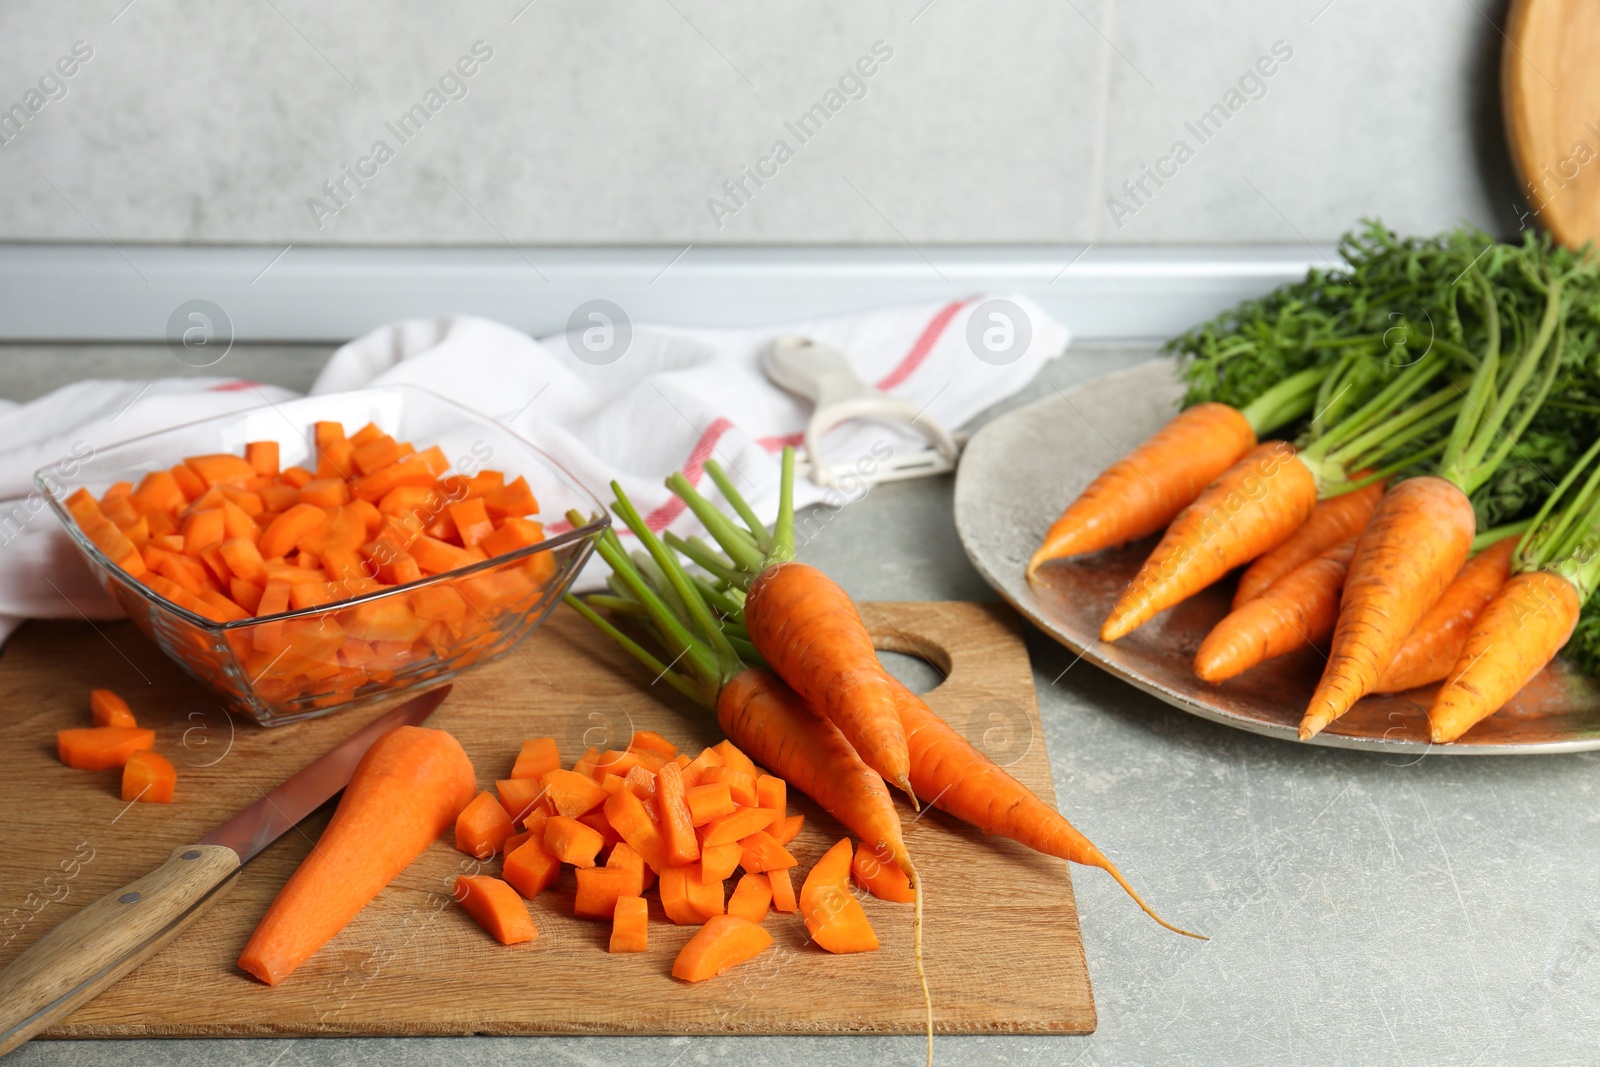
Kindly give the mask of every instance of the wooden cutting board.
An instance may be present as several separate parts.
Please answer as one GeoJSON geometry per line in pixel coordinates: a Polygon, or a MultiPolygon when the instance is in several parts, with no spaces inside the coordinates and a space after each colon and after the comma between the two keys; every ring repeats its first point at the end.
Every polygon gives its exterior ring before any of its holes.
{"type": "MultiPolygon", "coordinates": [[[[758,959],[717,979],[690,986],[669,977],[671,961],[694,930],[667,924],[653,895],[648,953],[608,955],[608,924],[572,918],[572,872],[530,904],[540,936],[514,948],[490,940],[449,897],[454,877],[476,862],[439,840],[289,981],[270,989],[245,976],[234,964],[255,923],[326,824],[328,806],[251,862],[226,900],[157,956],[51,1031],[53,1037],[516,1034],[816,1034],[921,1031],[923,1010],[911,958],[911,907],[863,898],[883,948],[875,953],[834,957],[809,944],[799,917],[774,913],[765,921],[777,943],[758,959]]],[[[11,639],[0,661],[0,965],[76,909],[158,865],[174,846],[192,841],[383,710],[359,709],[269,731],[231,719],[130,625],[32,622],[11,639]],[[123,805],[116,774],[73,771],[55,760],[54,731],[86,723],[89,688],[109,686],[125,696],[180,771],[175,804],[123,805]]],[[[924,877],[926,967],[940,1032],[1091,1032],[1095,1017],[1067,864],[978,833],[935,811],[915,820],[905,811],[906,839],[924,877]]],[[[554,735],[567,762],[589,745],[622,747],[634,729],[655,729],[687,749],[718,740],[714,719],[648,676],[564,608],[512,653],[457,678],[453,694],[427,724],[454,732],[472,759],[483,788],[508,774],[522,738],[554,735]]],[[[930,705],[1049,801],[1053,794],[1028,659],[1014,615],[998,604],[884,603],[862,609],[880,647],[918,654],[949,675],[928,697],[930,705]]],[[[806,829],[790,847],[805,871],[844,831],[805,798],[791,795],[791,809],[806,814],[806,829]]]]}
{"type": "Polygon", "coordinates": [[[1508,137],[1525,198],[1537,222],[1545,225],[1560,243],[1576,249],[1588,240],[1600,240],[1600,63],[1595,62],[1600,43],[1600,6],[1588,0],[1513,0],[1507,18],[1501,62],[1501,95],[1508,137]]]}

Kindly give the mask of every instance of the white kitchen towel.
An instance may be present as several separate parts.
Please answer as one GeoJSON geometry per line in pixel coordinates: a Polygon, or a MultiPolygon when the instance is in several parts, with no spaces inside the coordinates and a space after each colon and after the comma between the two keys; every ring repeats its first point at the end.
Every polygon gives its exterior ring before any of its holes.
{"type": "MultiPolygon", "coordinates": [[[[700,526],[662,484],[676,470],[700,486],[705,461],[715,457],[764,519],[776,514],[779,451],[800,442],[811,404],[772,385],[760,371],[759,352],[782,333],[801,333],[845,353],[862,379],[914,404],[947,428],[959,427],[985,408],[1021,389],[1068,344],[1069,331],[1024,296],[1001,300],[979,297],[937,305],[905,306],[759,329],[697,330],[628,325],[617,309],[600,309],[581,329],[538,340],[499,323],[466,316],[400,322],[374,331],[336,350],[311,390],[319,395],[396,382],[422,386],[498,419],[544,450],[605,502],[612,479],[621,484],[654,529],[697,534],[700,526]]],[[[28,404],[0,403],[0,642],[26,617],[115,618],[121,613],[94,583],[32,484],[33,471],[55,463],[69,482],[74,457],[142,433],[291,397],[288,390],[232,379],[168,379],[151,382],[82,381],[28,404]]],[[[827,462],[853,464],[862,476],[829,491],[803,480],[796,487],[797,504],[843,505],[864,492],[874,470],[892,454],[926,446],[914,430],[859,421],[836,428],[822,444],[827,462]]],[[[602,571],[590,569],[580,586],[595,587],[602,571]]],[[[544,517],[559,529],[560,516],[544,517]]]]}

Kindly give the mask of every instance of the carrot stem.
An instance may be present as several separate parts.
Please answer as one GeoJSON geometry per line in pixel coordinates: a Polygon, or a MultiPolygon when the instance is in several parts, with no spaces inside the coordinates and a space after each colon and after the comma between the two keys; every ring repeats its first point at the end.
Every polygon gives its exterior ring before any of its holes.
{"type": "Polygon", "coordinates": [[[617,497],[612,508],[623,520],[655,561],[687,610],[689,618],[700,630],[715,656],[720,678],[729,677],[738,670],[737,657],[721,631],[719,624],[674,555],[658,539],[629,499],[619,483],[613,481],[612,488],[617,497]]]}
{"type": "Polygon", "coordinates": [[[770,531],[760,520],[753,509],[727,476],[718,462],[709,458],[704,465],[704,470],[728,502],[745,523],[749,531],[755,539],[756,545],[763,553],[770,551],[772,540],[770,531]]]}
{"type": "Polygon", "coordinates": [[[691,485],[681,473],[673,473],[666,481],[666,486],[685,503],[731,560],[744,574],[742,582],[760,572],[763,566],[763,554],[748,540],[750,536],[736,526],[691,485]]]}
{"type": "Polygon", "coordinates": [[[1329,372],[1329,367],[1315,366],[1291,375],[1267,390],[1245,407],[1240,412],[1259,436],[1299,418],[1310,410],[1322,382],[1329,372]]]}
{"type": "Polygon", "coordinates": [[[772,532],[772,546],[767,552],[766,565],[791,561],[795,558],[793,494],[794,478],[794,447],[786,446],[782,453],[779,510],[772,532]]]}
{"type": "Polygon", "coordinates": [[[714,700],[704,689],[661,662],[647,650],[617,628],[574,595],[566,594],[563,598],[565,602],[661,679],[665,680],[681,693],[697,703],[709,708],[714,706],[714,700]]]}
{"type": "Polygon", "coordinates": [[[740,573],[732,562],[719,554],[698,537],[682,538],[668,530],[663,536],[664,542],[694,563],[724,582],[737,586],[743,583],[748,576],[740,573]]]}

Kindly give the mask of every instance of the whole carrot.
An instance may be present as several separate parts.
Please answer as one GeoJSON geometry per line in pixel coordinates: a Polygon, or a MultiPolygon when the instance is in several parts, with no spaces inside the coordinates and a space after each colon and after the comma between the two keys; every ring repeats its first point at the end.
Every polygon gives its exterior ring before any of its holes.
{"type": "Polygon", "coordinates": [[[1578,589],[1566,577],[1546,571],[1531,571],[1511,577],[1487,604],[1464,644],[1459,662],[1428,711],[1430,733],[1433,743],[1452,742],[1507,702],[1552,659],[1573,633],[1583,601],[1578,589]]]}
{"type": "Polygon", "coordinates": [[[881,777],[861,759],[842,733],[828,718],[817,713],[776,674],[752,667],[735,674],[722,687],[716,698],[717,721],[730,740],[751,758],[810,797],[854,835],[878,848],[912,879],[916,877],[903,839],[899,814],[881,777]]]}
{"type": "Polygon", "coordinates": [[[1512,561],[1515,572],[1496,592],[1473,625],[1456,663],[1429,711],[1430,736],[1435,743],[1452,742],[1502,706],[1552,659],[1571,637],[1583,605],[1600,586],[1600,469],[1592,470],[1575,494],[1572,490],[1581,474],[1600,456],[1598,439],[1556,486],[1521,539],[1512,561]]]}
{"type": "Polygon", "coordinates": [[[317,843],[276,896],[241,953],[238,966],[271,986],[282,981],[334,936],[431,843],[450,827],[476,793],[473,765],[454,737],[444,731],[403,725],[376,741],[358,764],[330,822],[317,843]]]}
{"type": "MultiPolygon", "coordinates": [[[[1413,629],[1441,597],[1469,556],[1476,521],[1470,495],[1489,482],[1539,411],[1563,362],[1567,333],[1561,326],[1572,310],[1563,294],[1567,275],[1591,267],[1556,266],[1554,259],[1517,269],[1536,273],[1542,303],[1536,328],[1515,303],[1502,310],[1503,293],[1483,273],[1465,278],[1462,300],[1466,307],[1475,295],[1488,328],[1484,351],[1459,403],[1435,475],[1411,478],[1390,489],[1362,534],[1351,566],[1326,668],[1304,714],[1298,734],[1308,740],[1345,713],[1376,686],[1413,629]],[[1508,334],[1517,347],[1502,361],[1500,322],[1503,313],[1513,325],[1508,334]]],[[[1506,254],[1508,262],[1535,248],[1532,244],[1506,254]]],[[[1381,425],[1370,432],[1381,436],[1391,428],[1381,425]]]]}
{"type": "Polygon", "coordinates": [[[1327,664],[1302,721],[1298,734],[1306,740],[1348,711],[1356,701],[1372,690],[1410,633],[1439,598],[1467,559],[1476,527],[1472,503],[1458,487],[1438,477],[1426,476],[1405,480],[1389,492],[1360,537],[1350,568],[1327,664]]]}
{"type": "Polygon", "coordinates": [[[1459,659],[1469,633],[1485,607],[1510,576],[1512,557],[1519,538],[1510,535],[1477,554],[1464,565],[1439,599],[1411,632],[1374,687],[1376,693],[1394,693],[1430,684],[1446,677],[1459,659]]]}
{"type": "Polygon", "coordinates": [[[1228,571],[1281,544],[1308,519],[1317,502],[1317,482],[1310,469],[1297,458],[1293,445],[1277,440],[1253,448],[1180,513],[1128,586],[1101,627],[1101,640],[1114,641],[1224,576],[1228,571]]]}
{"type": "Polygon", "coordinates": [[[914,797],[904,732],[895,708],[891,677],[882,667],[867,630],[849,596],[822,571],[800,562],[780,562],[767,566],[750,584],[742,615],[752,644],[773,670],[813,706],[819,708],[839,728],[867,765],[914,797]]]}
{"type": "Polygon", "coordinates": [[[1031,580],[1044,562],[1090,552],[1142,538],[1164,527],[1206,487],[1257,443],[1255,430],[1241,412],[1225,404],[1206,402],[1187,409],[1095,478],[1051,526],[1028,564],[1027,575],[1031,580]]]}
{"type": "Polygon", "coordinates": [[[1037,852],[1105,870],[1152,919],[1170,930],[1193,937],[1206,938],[1169,924],[1152,910],[1105,855],[1057,811],[978,750],[934,712],[916,695],[895,681],[897,704],[910,747],[913,785],[934,806],[988,833],[1010,838],[1037,852]]]}
{"type": "Polygon", "coordinates": [[[1216,685],[1264,661],[1322,642],[1332,633],[1338,614],[1339,600],[1356,542],[1354,536],[1308,561],[1274,583],[1263,595],[1235,609],[1215,626],[1202,643],[1195,659],[1195,673],[1203,680],[1216,685]]]}
{"type": "Polygon", "coordinates": [[[1234,610],[1262,595],[1276,582],[1326,551],[1358,535],[1383,497],[1384,483],[1381,478],[1358,489],[1319,501],[1308,520],[1283,543],[1260,557],[1242,572],[1232,605],[1234,610]]]}

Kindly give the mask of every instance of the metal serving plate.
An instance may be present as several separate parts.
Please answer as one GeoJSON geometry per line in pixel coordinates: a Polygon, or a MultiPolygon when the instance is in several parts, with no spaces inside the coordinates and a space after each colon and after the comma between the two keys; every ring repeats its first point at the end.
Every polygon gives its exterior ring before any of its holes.
{"type": "MultiPolygon", "coordinates": [[[[1235,586],[1232,577],[1161,615],[1113,645],[1099,641],[1097,630],[1117,597],[1152,548],[1154,539],[1042,568],[1040,584],[1031,587],[1024,577],[1025,563],[1060,510],[1099,472],[1170,419],[1180,390],[1168,361],[1159,360],[1087,383],[1002,416],[975,434],[961,458],[955,489],[955,523],[966,552],[984,579],[1005,599],[1047,633],[1097,666],[1178,708],[1207,719],[1263,735],[1298,742],[1297,727],[1323,665],[1323,652],[1312,649],[1271,661],[1215,687],[1194,676],[1191,661],[1206,633],[1225,614],[1235,586]]],[[[1461,755],[1557,753],[1600,749],[1600,684],[1557,660],[1501,710],[1454,743],[1434,746],[1428,739],[1426,712],[1436,687],[1367,698],[1309,743],[1342,748],[1461,755]]]]}

